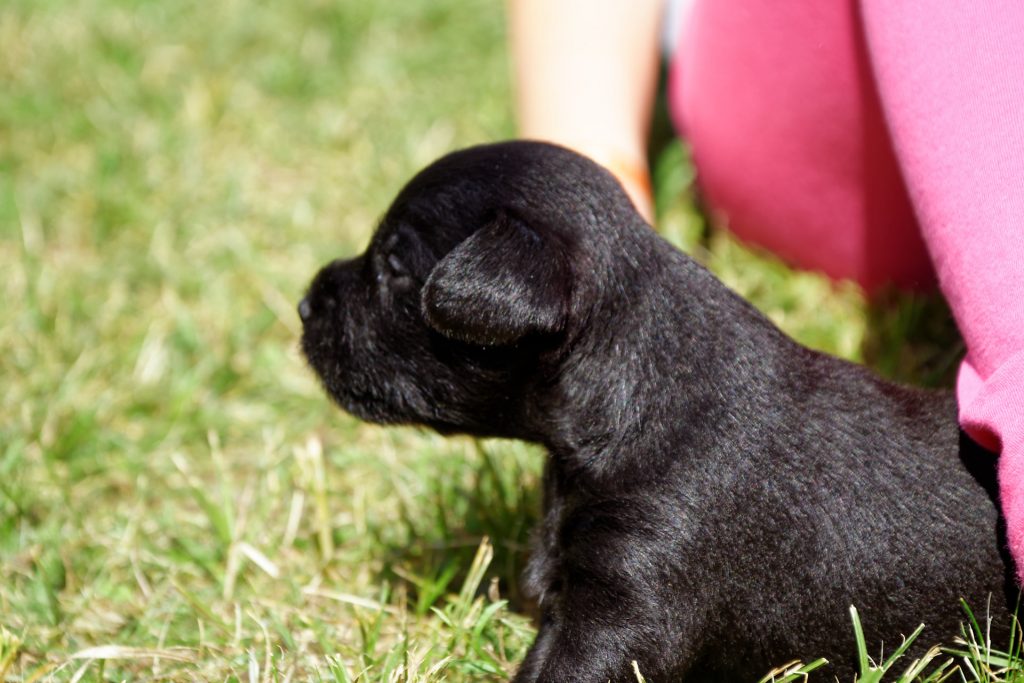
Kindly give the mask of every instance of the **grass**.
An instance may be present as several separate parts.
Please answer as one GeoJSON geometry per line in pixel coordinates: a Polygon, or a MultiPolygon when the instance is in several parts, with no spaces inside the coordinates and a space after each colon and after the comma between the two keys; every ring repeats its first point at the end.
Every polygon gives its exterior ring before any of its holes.
{"type": "MultiPolygon", "coordinates": [[[[298,322],[293,305],[322,261],[361,249],[393,193],[414,170],[451,148],[512,136],[502,7],[498,0],[240,2],[236,0],[5,0],[0,15],[0,377],[0,680],[451,681],[508,678],[534,636],[517,585],[529,529],[537,518],[540,450],[522,444],[448,439],[410,429],[365,426],[331,407],[297,353],[298,322]]],[[[658,157],[656,170],[662,230],[805,343],[916,381],[948,383],[955,361],[947,316],[930,300],[906,299],[870,307],[855,289],[789,270],[717,233],[708,238],[689,194],[692,173],[678,144],[658,157]]]]}

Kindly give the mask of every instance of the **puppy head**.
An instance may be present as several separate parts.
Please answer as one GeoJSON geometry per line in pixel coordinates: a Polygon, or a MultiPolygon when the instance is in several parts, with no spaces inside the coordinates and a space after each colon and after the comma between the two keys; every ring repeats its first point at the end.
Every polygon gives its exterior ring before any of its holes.
{"type": "MultiPolygon", "coordinates": [[[[521,418],[524,392],[545,372],[544,358],[554,355],[568,330],[581,261],[579,220],[581,188],[597,172],[597,186],[622,196],[616,184],[589,162],[568,151],[548,145],[521,142],[473,148],[447,156],[418,174],[398,195],[362,256],[330,263],[316,276],[299,308],[304,327],[302,349],[329,394],[347,411],[374,422],[427,424],[435,429],[530,438],[521,418]]],[[[582,195],[603,202],[601,192],[585,191],[582,195]]]]}

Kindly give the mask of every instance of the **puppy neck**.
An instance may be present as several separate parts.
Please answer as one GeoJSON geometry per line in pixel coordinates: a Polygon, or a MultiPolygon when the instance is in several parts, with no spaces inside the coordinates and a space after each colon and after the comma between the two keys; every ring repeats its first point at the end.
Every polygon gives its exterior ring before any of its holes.
{"type": "Polygon", "coordinates": [[[715,279],[709,272],[646,229],[646,233],[633,233],[634,242],[624,246],[634,258],[615,258],[598,279],[604,289],[584,294],[597,302],[580,315],[555,380],[528,414],[552,456],[553,464],[568,474],[598,481],[657,476],[691,450],[707,449],[726,442],[737,424],[760,413],[753,405],[770,391],[778,376],[776,359],[782,350],[796,345],[755,309],[715,279]]]}

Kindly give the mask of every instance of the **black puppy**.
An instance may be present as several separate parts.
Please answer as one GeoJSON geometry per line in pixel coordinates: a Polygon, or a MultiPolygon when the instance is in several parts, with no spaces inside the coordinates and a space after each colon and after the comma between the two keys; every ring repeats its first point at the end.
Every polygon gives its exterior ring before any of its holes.
{"type": "Polygon", "coordinates": [[[840,680],[852,680],[854,643],[847,607],[857,605],[869,634],[891,651],[922,620],[933,642],[958,633],[961,596],[983,614],[990,598],[998,626],[1005,628],[1011,584],[993,491],[991,458],[959,433],[953,395],[895,386],[858,366],[803,348],[645,224],[610,174],[562,147],[515,142],[472,148],[446,156],[417,175],[398,195],[363,256],[330,263],[317,275],[299,309],[304,325],[303,350],[329,393],[344,409],[373,422],[421,424],[443,431],[525,439],[546,445],[545,514],[526,576],[542,612],[539,634],[516,681],[632,681],[632,659],[649,680],[755,680],[787,659],[826,656],[840,680]]]}

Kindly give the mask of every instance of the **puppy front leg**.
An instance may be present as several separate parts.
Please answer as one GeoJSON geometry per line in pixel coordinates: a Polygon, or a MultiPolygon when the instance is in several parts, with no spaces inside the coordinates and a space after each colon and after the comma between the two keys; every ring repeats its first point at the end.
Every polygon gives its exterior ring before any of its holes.
{"type": "Polygon", "coordinates": [[[534,683],[539,680],[540,674],[554,643],[557,629],[552,627],[550,623],[542,623],[534,643],[521,664],[514,679],[514,683],[534,683]]]}
{"type": "Polygon", "coordinates": [[[535,642],[515,677],[515,683],[627,683],[636,683],[631,661],[636,660],[648,680],[662,680],[658,673],[664,673],[664,660],[659,662],[656,658],[670,656],[671,649],[661,650],[664,640],[647,636],[651,629],[628,618],[623,623],[624,614],[592,612],[580,618],[568,618],[565,614],[561,619],[542,625],[535,642]]]}
{"type": "Polygon", "coordinates": [[[614,634],[591,633],[585,640],[574,640],[568,633],[554,628],[539,632],[534,646],[528,654],[515,678],[515,683],[596,683],[637,681],[630,673],[631,669],[630,660],[625,659],[620,652],[616,652],[614,634]],[[609,649],[600,648],[601,643],[605,644],[609,649]]]}
{"type": "Polygon", "coordinates": [[[636,682],[632,662],[637,661],[641,671],[649,680],[673,680],[688,668],[695,642],[680,637],[683,629],[679,616],[671,606],[675,601],[646,582],[633,582],[622,577],[583,577],[578,574],[565,583],[546,612],[536,640],[515,678],[516,683],[576,683],[636,682]]]}

